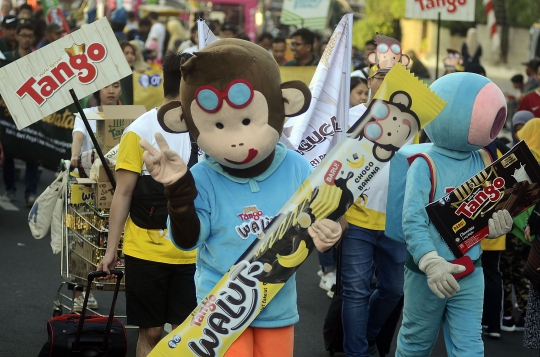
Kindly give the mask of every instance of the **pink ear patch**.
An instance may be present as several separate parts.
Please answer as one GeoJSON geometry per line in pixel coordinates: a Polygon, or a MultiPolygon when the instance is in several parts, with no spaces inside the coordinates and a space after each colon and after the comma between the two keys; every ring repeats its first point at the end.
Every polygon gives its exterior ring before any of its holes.
{"type": "Polygon", "coordinates": [[[481,89],[477,96],[473,107],[471,121],[468,138],[468,143],[472,145],[485,146],[492,142],[496,137],[502,128],[506,118],[506,101],[502,92],[495,83],[489,83],[481,89]]]}

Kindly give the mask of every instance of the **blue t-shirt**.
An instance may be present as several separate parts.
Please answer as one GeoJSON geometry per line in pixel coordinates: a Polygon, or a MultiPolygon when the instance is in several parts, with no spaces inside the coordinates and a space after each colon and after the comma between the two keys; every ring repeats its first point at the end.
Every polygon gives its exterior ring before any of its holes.
{"type": "MultiPolygon", "coordinates": [[[[191,168],[198,192],[195,205],[200,222],[200,233],[197,245],[191,249],[198,248],[197,259],[197,269],[195,277],[197,300],[199,304],[230,268],[255,240],[257,236],[296,191],[312,171],[311,165],[300,154],[286,149],[283,144],[278,143],[272,164],[263,174],[250,179],[239,178],[227,174],[216,161],[206,155],[203,161],[191,168]]],[[[251,324],[251,326],[269,328],[288,326],[298,322],[299,318],[296,303],[296,288],[295,275],[293,275],[279,292],[251,324]]]]}

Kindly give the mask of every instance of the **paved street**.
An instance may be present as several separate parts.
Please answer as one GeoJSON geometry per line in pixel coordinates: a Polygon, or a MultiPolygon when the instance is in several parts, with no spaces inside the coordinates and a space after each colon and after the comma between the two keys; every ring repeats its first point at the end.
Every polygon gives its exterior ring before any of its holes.
{"type": "MultiPolygon", "coordinates": [[[[49,243],[50,237],[39,240],[32,238],[27,223],[28,209],[24,207],[23,194],[23,184],[19,182],[18,200],[12,205],[0,205],[0,238],[3,246],[0,252],[0,264],[3,277],[0,281],[1,300],[0,315],[4,323],[0,328],[0,357],[35,357],[47,338],[46,322],[52,315],[56,292],[62,281],[60,274],[60,255],[53,255],[49,243]]],[[[316,254],[312,254],[304,265],[300,268],[297,276],[298,286],[298,302],[301,319],[295,328],[295,357],[322,357],[330,355],[324,350],[322,336],[322,325],[330,301],[325,292],[318,287],[319,279],[316,273],[318,264],[316,254]]],[[[523,357],[537,357],[539,352],[528,350],[522,347],[522,332],[503,333],[501,340],[485,340],[486,356],[523,357]]],[[[97,291],[96,297],[100,304],[99,313],[106,313],[113,292],[97,291]]],[[[129,351],[128,356],[135,356],[136,329],[128,329],[129,351]]],[[[45,186],[53,181],[54,177],[52,172],[44,170],[40,182],[40,191],[44,190],[45,186]]],[[[443,343],[439,340],[432,356],[446,356],[443,343]]],[[[117,315],[123,315],[125,311],[124,296],[121,292],[117,311],[117,315]]]]}

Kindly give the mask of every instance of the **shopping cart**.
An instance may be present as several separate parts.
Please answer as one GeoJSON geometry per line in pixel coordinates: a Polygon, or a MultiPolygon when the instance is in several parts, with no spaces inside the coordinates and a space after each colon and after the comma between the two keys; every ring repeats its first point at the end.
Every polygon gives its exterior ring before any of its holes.
{"type": "MultiPolygon", "coordinates": [[[[98,208],[95,203],[95,197],[96,183],[79,183],[75,177],[70,176],[70,179],[64,190],[64,210],[62,220],[61,274],[63,281],[58,289],[54,307],[53,316],[58,316],[66,312],[74,312],[75,291],[86,286],[88,274],[92,271],[96,271],[106,251],[109,219],[108,209],[98,208]],[[73,291],[70,297],[64,292],[64,286],[73,291]]],[[[92,290],[108,290],[113,291],[115,287],[115,279],[109,280],[100,280],[92,282],[92,290]]],[[[116,269],[124,270],[124,260],[122,250],[122,244],[123,238],[121,238],[118,248],[118,260],[116,269]]],[[[125,277],[121,281],[120,290],[125,290],[125,277]]],[[[87,309],[92,313],[99,314],[96,310],[87,309]]],[[[116,316],[121,319],[126,316],[116,316]]]]}

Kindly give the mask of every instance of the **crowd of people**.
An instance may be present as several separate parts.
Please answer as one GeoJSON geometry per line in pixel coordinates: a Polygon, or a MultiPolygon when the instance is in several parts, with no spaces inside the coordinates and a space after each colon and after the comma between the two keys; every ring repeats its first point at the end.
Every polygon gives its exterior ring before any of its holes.
{"type": "MultiPolygon", "coordinates": [[[[207,232],[205,217],[195,231],[181,229],[195,218],[186,215],[193,203],[204,206],[207,211],[215,208],[211,197],[180,199],[175,194],[189,195],[189,182],[181,178],[198,160],[197,138],[187,132],[176,135],[164,130],[158,121],[180,100],[180,62],[189,60],[198,49],[198,30],[196,25],[188,30],[181,20],[170,20],[164,25],[156,12],[138,20],[135,13],[119,8],[110,13],[110,24],[132,71],[143,72],[151,68],[161,68],[163,72],[163,104],[147,112],[125,130],[120,143],[116,164],[117,185],[111,207],[107,251],[98,269],[108,271],[116,265],[118,243],[123,232],[123,251],[125,258],[127,314],[128,324],[139,326],[137,356],[146,356],[161,340],[165,323],[171,323],[175,327],[182,323],[211,286],[196,277],[196,247],[201,255],[206,276],[211,280],[229,268],[228,260],[216,264],[210,247],[237,251],[215,243],[217,231],[207,232]],[[180,184],[156,173],[147,154],[159,157],[158,148],[168,160],[178,156],[185,164],[177,178],[180,184]],[[143,138],[146,143],[144,149],[138,144],[143,138]],[[196,240],[204,232],[205,242],[196,240]],[[166,220],[170,213],[172,224],[166,220]]],[[[347,356],[377,356],[386,352],[378,350],[376,341],[390,315],[402,309],[406,271],[415,268],[427,276],[431,261],[410,262],[411,256],[406,245],[386,237],[386,195],[390,172],[386,168],[370,188],[378,193],[369,207],[360,199],[352,205],[345,216],[346,222],[326,222],[310,232],[318,249],[320,286],[330,298],[334,298],[338,274],[342,283],[344,347],[347,356]],[[341,238],[341,254],[334,245],[341,238]],[[335,270],[340,260],[341,271],[335,270]]],[[[486,337],[501,338],[501,331],[524,331],[524,346],[540,350],[540,289],[524,278],[522,273],[535,235],[540,233],[540,206],[514,218],[512,231],[497,239],[483,242],[481,259],[485,284],[482,323],[486,337]],[[512,299],[513,290],[517,300],[517,311],[512,299]]],[[[526,79],[521,73],[512,77],[513,93],[505,93],[508,104],[508,122],[513,140],[496,139],[494,152],[500,156],[519,140],[524,140],[540,162],[540,60],[526,62],[526,79]]],[[[46,24],[42,11],[25,4],[14,10],[9,2],[4,1],[1,12],[0,67],[9,64],[61,38],[65,30],[56,23],[46,24]]],[[[280,66],[317,66],[328,41],[315,32],[301,27],[286,38],[262,32],[255,41],[280,66]]],[[[371,39],[365,42],[363,50],[353,49],[350,93],[351,125],[368,108],[387,73],[374,68],[368,57],[377,47],[377,42],[371,39]]],[[[250,177],[264,176],[265,170],[284,170],[280,161],[275,167],[264,161],[245,172],[235,171],[215,158],[218,152],[205,138],[203,151],[208,154],[209,168],[194,168],[196,179],[208,174],[207,185],[223,177],[222,184],[233,192],[250,177]]],[[[448,49],[448,57],[444,60],[445,74],[465,71],[487,76],[481,64],[482,49],[475,29],[470,29],[460,51],[448,49]]],[[[266,310],[271,318],[283,318],[289,322],[283,325],[257,319],[252,334],[254,339],[273,341],[278,335],[287,354],[293,343],[291,326],[298,318],[290,295],[283,303],[290,305],[291,311],[266,310]],[[265,335],[269,328],[275,329],[276,334],[265,335]]],[[[134,99],[126,97],[125,81],[118,81],[96,92],[89,100],[85,113],[101,112],[102,105],[121,105],[134,99]]],[[[79,166],[81,153],[93,149],[86,128],[78,118],[73,131],[71,162],[73,167],[79,166]]],[[[25,204],[31,208],[37,197],[39,157],[25,163],[25,204]]],[[[16,180],[15,157],[5,157],[3,169],[5,192],[0,199],[10,202],[16,200],[16,180]]],[[[206,23],[219,39],[233,38],[251,41],[236,25],[213,20],[206,23]]],[[[271,155],[299,168],[296,179],[303,180],[310,171],[309,166],[290,157],[282,147],[273,143],[271,155]]],[[[408,51],[409,69],[420,78],[429,82],[431,75],[413,51],[408,51]]],[[[197,115],[210,118],[215,109],[198,102],[197,115]]],[[[265,177],[250,181],[252,195],[265,184],[265,177]]],[[[80,311],[84,295],[77,293],[74,310],[80,311]]],[[[99,303],[90,295],[88,307],[97,308],[99,303]]],[[[294,193],[296,183],[291,182],[287,189],[294,193]]],[[[239,107],[249,106],[252,99],[246,99],[239,107]]],[[[288,293],[295,296],[295,288],[288,286],[288,293]]],[[[243,118],[242,125],[249,126],[251,120],[243,118]]],[[[419,141],[427,142],[431,139],[424,134],[419,141]]],[[[217,129],[223,129],[223,124],[216,123],[217,129]]],[[[185,112],[190,121],[193,113],[185,112]]]]}

